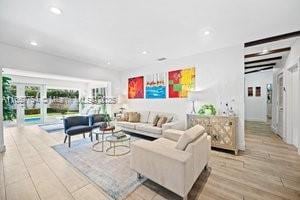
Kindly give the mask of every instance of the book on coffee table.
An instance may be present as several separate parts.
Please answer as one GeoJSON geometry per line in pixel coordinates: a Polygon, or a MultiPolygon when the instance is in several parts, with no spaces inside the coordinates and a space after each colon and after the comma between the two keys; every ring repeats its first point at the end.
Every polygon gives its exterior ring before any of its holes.
{"type": "Polygon", "coordinates": [[[118,139],[125,137],[126,137],[126,134],[122,132],[118,132],[120,133],[115,133],[114,136],[118,139]]]}

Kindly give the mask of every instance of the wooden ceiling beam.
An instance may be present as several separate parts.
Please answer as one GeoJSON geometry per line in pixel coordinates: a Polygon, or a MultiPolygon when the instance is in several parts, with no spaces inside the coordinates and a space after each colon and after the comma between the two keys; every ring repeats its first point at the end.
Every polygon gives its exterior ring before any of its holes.
{"type": "Polygon", "coordinates": [[[291,50],[291,47],[285,47],[287,48],[283,48],[271,50],[265,53],[259,52],[245,55],[244,58],[248,58],[262,56],[273,54],[277,53],[286,52],[291,50]]]}
{"type": "Polygon", "coordinates": [[[299,37],[300,35],[300,31],[294,31],[296,32],[292,32],[284,34],[279,35],[266,38],[253,41],[248,42],[244,44],[245,47],[249,47],[263,44],[277,41],[291,38],[295,37],[299,37]]]}
{"type": "Polygon", "coordinates": [[[282,58],[282,56],[278,56],[276,57],[275,57],[263,59],[250,61],[247,61],[243,64],[252,64],[256,63],[265,62],[277,60],[281,60],[282,58]]]}
{"type": "Polygon", "coordinates": [[[247,74],[259,72],[271,69],[273,69],[273,67],[267,67],[265,68],[256,70],[245,72],[245,74],[247,74]]]}
{"type": "Polygon", "coordinates": [[[267,63],[269,64],[265,64],[250,66],[245,66],[245,69],[261,68],[262,67],[273,66],[277,64],[275,63],[267,63]]]}

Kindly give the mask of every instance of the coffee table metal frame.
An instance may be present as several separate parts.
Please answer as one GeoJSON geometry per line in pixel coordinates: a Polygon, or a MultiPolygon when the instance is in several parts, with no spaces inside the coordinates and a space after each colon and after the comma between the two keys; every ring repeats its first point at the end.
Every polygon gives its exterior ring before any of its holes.
{"type": "Polygon", "coordinates": [[[131,151],[130,146],[131,145],[130,142],[131,138],[129,134],[128,136],[126,133],[126,137],[119,138],[119,139],[114,136],[114,135],[106,137],[106,141],[110,143],[110,148],[109,146],[106,150],[106,154],[112,156],[120,156],[128,154],[131,151]],[[128,149],[124,152],[120,153],[116,153],[116,149],[119,147],[124,147],[128,149]],[[128,145],[123,144],[124,142],[128,142],[128,145]],[[110,153],[110,150],[113,150],[113,153],[110,153]],[[117,143],[122,143],[120,144],[115,144],[117,143]]]}
{"type": "Polygon", "coordinates": [[[93,132],[91,133],[96,135],[96,138],[97,142],[92,145],[92,150],[98,152],[104,152],[104,141],[105,143],[104,136],[106,134],[112,134],[112,136],[115,132],[119,132],[119,130],[115,131],[115,127],[109,127],[102,129],[98,128],[92,131],[93,132]],[[100,143],[102,146],[101,150],[97,150],[95,147],[99,145],[100,143]],[[101,142],[99,139],[99,135],[101,135],[101,142]]]}

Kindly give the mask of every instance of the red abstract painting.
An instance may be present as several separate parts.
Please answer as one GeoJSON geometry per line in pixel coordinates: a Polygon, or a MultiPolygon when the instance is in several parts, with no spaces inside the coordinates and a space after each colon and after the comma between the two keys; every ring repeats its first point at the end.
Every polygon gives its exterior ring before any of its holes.
{"type": "Polygon", "coordinates": [[[128,99],[143,98],[144,98],[144,77],[142,76],[138,77],[130,78],[128,80],[128,99]]]}

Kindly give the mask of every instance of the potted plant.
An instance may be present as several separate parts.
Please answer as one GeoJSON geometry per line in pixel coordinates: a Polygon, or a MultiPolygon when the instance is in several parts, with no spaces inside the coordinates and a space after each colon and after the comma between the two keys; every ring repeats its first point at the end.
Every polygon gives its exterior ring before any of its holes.
{"type": "Polygon", "coordinates": [[[12,99],[13,95],[11,91],[11,78],[4,76],[2,78],[2,85],[3,103],[3,120],[6,121],[6,120],[11,121],[16,118],[16,113],[14,112],[13,103],[12,99]]]}
{"type": "Polygon", "coordinates": [[[198,114],[200,115],[204,115],[208,116],[212,115],[216,115],[216,110],[214,106],[215,105],[210,104],[206,104],[204,105],[199,109],[198,114]]]}

